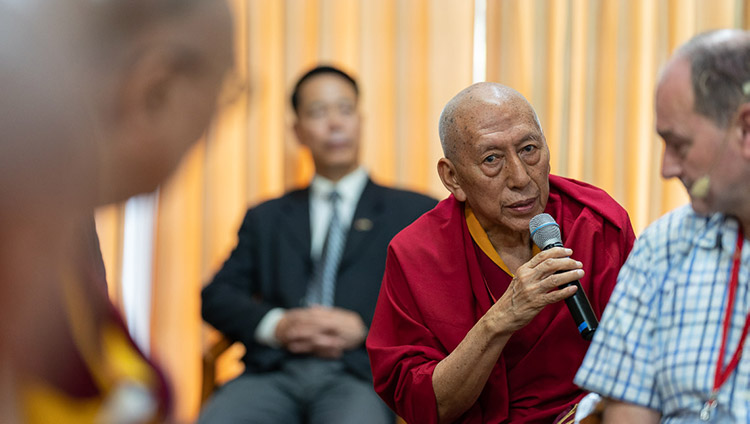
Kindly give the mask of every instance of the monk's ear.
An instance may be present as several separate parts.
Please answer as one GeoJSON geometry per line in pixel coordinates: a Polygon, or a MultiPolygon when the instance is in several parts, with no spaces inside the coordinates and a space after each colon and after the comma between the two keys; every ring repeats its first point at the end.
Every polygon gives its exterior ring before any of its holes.
{"type": "Polygon", "coordinates": [[[466,202],[466,197],[465,193],[461,187],[455,165],[450,159],[442,158],[438,162],[437,167],[438,173],[443,184],[454,196],[459,202],[466,202]]]}
{"type": "Polygon", "coordinates": [[[207,71],[204,58],[193,48],[173,48],[160,40],[156,40],[150,47],[133,56],[130,67],[121,74],[121,82],[117,98],[117,117],[121,128],[129,132],[129,141],[141,143],[139,148],[149,150],[167,146],[181,150],[185,149],[200,137],[207,128],[215,106],[219,80],[207,71]]]}
{"type": "Polygon", "coordinates": [[[738,121],[741,131],[740,150],[743,158],[750,160],[750,103],[745,103],[740,105],[738,111],[738,121]]]}
{"type": "Polygon", "coordinates": [[[162,48],[153,48],[136,54],[130,66],[118,75],[119,83],[116,101],[116,111],[118,121],[133,130],[149,133],[160,126],[156,123],[167,101],[173,80],[173,73],[167,56],[162,48]]]}

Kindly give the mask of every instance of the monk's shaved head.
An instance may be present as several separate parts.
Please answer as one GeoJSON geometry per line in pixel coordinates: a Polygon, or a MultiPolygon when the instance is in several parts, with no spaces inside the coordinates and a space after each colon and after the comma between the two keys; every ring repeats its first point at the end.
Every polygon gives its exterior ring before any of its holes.
{"type": "Polygon", "coordinates": [[[438,172],[442,182],[458,201],[467,203],[484,229],[495,236],[503,235],[528,234],[529,220],[536,214],[543,212],[549,195],[548,175],[550,171],[549,150],[537,116],[529,102],[517,91],[501,84],[485,82],[472,85],[460,92],[446,104],[441,116],[439,129],[441,141],[445,156],[438,161],[438,172]],[[520,214],[513,208],[522,203],[526,209],[520,214]]]}
{"type": "Polygon", "coordinates": [[[510,108],[523,110],[529,119],[533,121],[541,133],[542,129],[535,111],[526,99],[517,91],[501,84],[489,82],[481,82],[472,85],[461,91],[448,102],[442,111],[439,122],[439,135],[444,155],[448,159],[454,160],[459,152],[471,141],[470,135],[483,125],[488,118],[486,111],[490,108],[510,108]]]}

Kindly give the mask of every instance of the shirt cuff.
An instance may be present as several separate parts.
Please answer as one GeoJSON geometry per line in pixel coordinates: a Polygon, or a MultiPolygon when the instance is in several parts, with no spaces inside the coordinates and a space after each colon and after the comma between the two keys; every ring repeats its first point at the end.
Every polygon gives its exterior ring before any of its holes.
{"type": "Polygon", "coordinates": [[[286,311],[284,308],[274,308],[269,311],[261,320],[256,329],[255,334],[255,340],[259,343],[275,348],[280,348],[281,344],[277,339],[275,335],[276,327],[286,311]]]}

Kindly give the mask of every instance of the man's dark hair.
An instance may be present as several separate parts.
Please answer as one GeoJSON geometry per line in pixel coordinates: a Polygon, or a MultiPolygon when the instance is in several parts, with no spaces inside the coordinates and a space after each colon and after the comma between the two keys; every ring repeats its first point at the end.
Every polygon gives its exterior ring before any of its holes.
{"type": "Polygon", "coordinates": [[[721,128],[726,128],[740,105],[745,102],[750,101],[750,36],[747,32],[738,30],[719,30],[701,34],[695,37],[680,49],[680,53],[684,54],[691,66],[691,83],[694,94],[694,111],[708,118],[721,128]]]}
{"type": "Polygon", "coordinates": [[[292,106],[296,114],[299,114],[299,94],[301,86],[308,80],[316,76],[324,74],[330,74],[339,76],[349,82],[353,87],[356,95],[358,98],[359,92],[357,82],[349,74],[338,68],[328,65],[322,65],[314,68],[305,73],[297,82],[294,87],[291,98],[292,106]]]}

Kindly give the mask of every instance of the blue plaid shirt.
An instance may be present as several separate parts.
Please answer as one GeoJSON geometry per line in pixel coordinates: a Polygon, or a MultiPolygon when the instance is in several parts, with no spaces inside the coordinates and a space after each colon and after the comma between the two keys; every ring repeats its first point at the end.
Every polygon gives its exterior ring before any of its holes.
{"type": "MultiPolygon", "coordinates": [[[[697,422],[699,412],[711,393],[720,346],[731,270],[738,229],[737,221],[719,214],[708,217],[697,216],[689,205],[669,213],[647,228],[636,244],[618,276],[618,281],[584,361],[575,378],[575,383],[586,389],[609,397],[660,411],[664,423],[697,422]]],[[[717,409],[712,413],[712,422],[750,423],[750,352],[744,352],[737,368],[719,390],[717,409]]],[[[744,240],[738,286],[725,355],[725,367],[737,347],[750,306],[750,242],[744,240]]]]}

